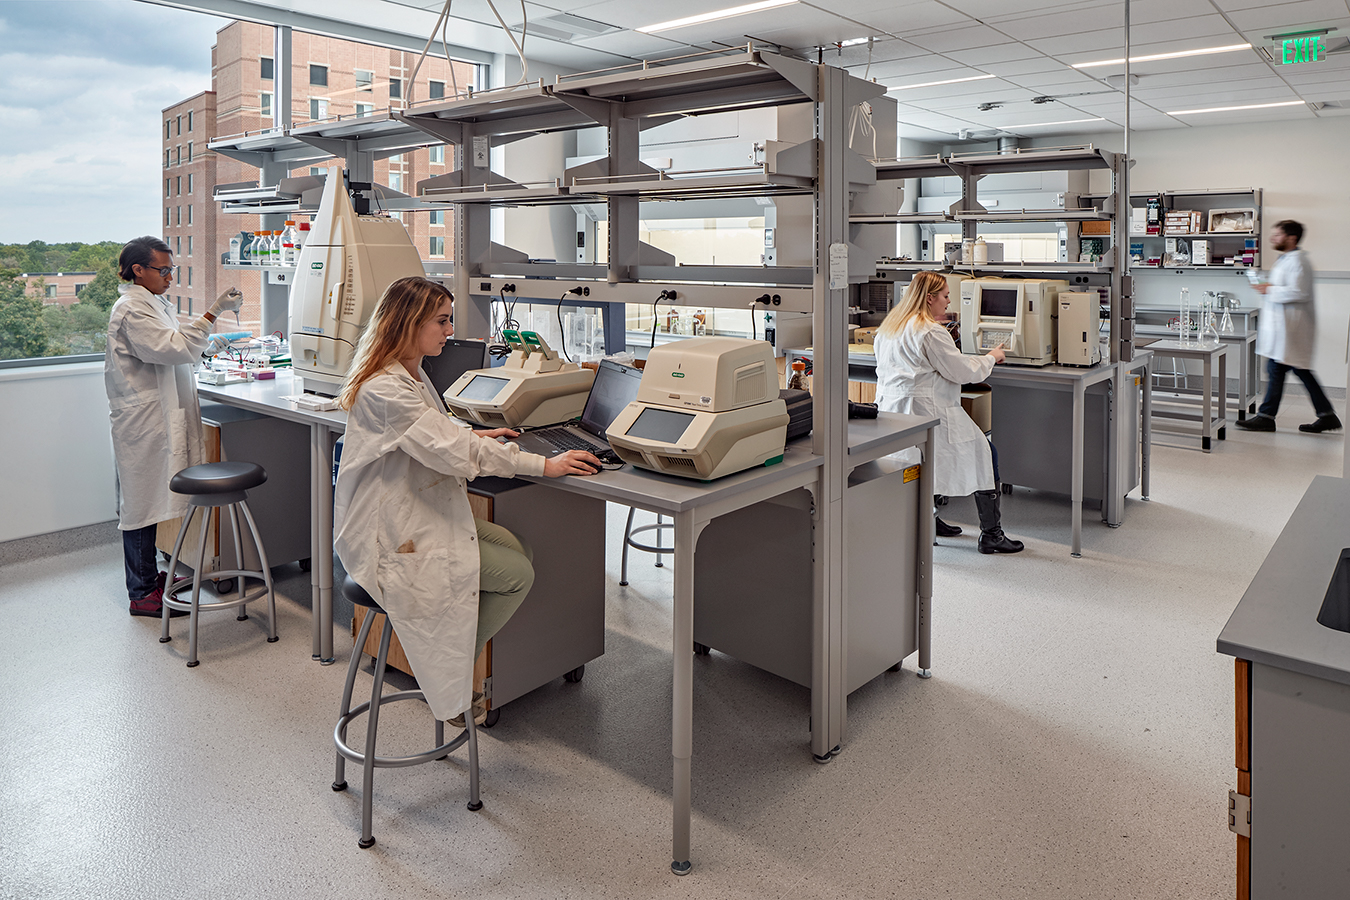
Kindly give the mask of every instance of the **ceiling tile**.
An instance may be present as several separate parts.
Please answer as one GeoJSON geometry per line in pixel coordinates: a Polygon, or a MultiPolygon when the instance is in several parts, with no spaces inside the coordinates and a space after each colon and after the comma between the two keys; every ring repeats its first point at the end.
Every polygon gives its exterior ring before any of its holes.
{"type": "MultiPolygon", "coordinates": [[[[1015,79],[1024,75],[1063,71],[1067,69],[1066,65],[1052,58],[1040,55],[1029,59],[995,63],[974,62],[970,64],[979,69],[988,73],[1015,79]]],[[[947,54],[954,58],[954,54],[947,54]]]]}
{"type": "MultiPolygon", "coordinates": [[[[1162,41],[1195,40],[1197,46],[1220,46],[1244,42],[1244,38],[1227,23],[1221,15],[1213,14],[1139,25],[1132,23],[1130,30],[1132,45],[1145,46],[1162,41]],[[1208,38],[1222,38],[1214,41],[1204,40],[1208,38]]],[[[1132,46],[1131,55],[1136,55],[1137,51],[1132,46]]]]}
{"type": "Polygon", "coordinates": [[[633,57],[639,59],[654,59],[674,51],[688,51],[688,45],[659,37],[628,30],[586,38],[578,38],[571,41],[574,45],[633,57]]]}
{"type": "Polygon", "coordinates": [[[1021,16],[996,24],[999,29],[1013,38],[1029,41],[1035,39],[1060,38],[1091,32],[1106,28],[1121,29],[1123,20],[1120,16],[1104,16],[1098,4],[1088,8],[1049,15],[1031,16],[1021,16]]]}
{"type": "Polygon", "coordinates": [[[1131,27],[1157,22],[1215,13],[1215,8],[1209,0],[1131,0],[1131,27]]]}
{"type": "Polygon", "coordinates": [[[976,24],[968,17],[943,4],[928,1],[903,5],[883,0],[855,0],[846,4],[846,16],[866,24],[878,30],[901,36],[932,28],[962,24],[976,24]]]}
{"type": "Polygon", "coordinates": [[[1237,27],[1245,31],[1253,29],[1294,29],[1327,20],[1343,19],[1348,12],[1345,0],[1297,0],[1297,2],[1271,3],[1232,12],[1228,15],[1237,27]]]}
{"type": "Polygon", "coordinates": [[[987,26],[975,24],[922,33],[910,33],[906,35],[908,39],[934,52],[940,52],[967,50],[978,48],[995,48],[999,45],[1006,45],[1010,42],[1005,35],[987,26]]]}
{"type": "Polygon", "coordinates": [[[973,49],[955,49],[944,51],[945,55],[964,64],[978,66],[983,68],[992,63],[1021,61],[1034,58],[1044,61],[1046,57],[1036,50],[1020,42],[1008,42],[995,46],[981,47],[973,49]]]}

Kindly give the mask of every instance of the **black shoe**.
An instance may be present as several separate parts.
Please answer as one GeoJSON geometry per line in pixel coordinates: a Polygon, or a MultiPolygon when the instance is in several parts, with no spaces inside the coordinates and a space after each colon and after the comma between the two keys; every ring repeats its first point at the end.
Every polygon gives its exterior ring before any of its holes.
{"type": "Polygon", "coordinates": [[[935,516],[936,534],[939,537],[954,537],[962,534],[963,532],[959,526],[952,525],[947,523],[935,516]]]}
{"type": "MultiPolygon", "coordinates": [[[[1270,432],[1276,431],[1276,426],[1275,419],[1269,416],[1259,414],[1236,422],[1236,426],[1242,429],[1251,431],[1270,432]]],[[[1339,419],[1337,423],[1339,426],[1339,419]]]]}
{"type": "Polygon", "coordinates": [[[1333,412],[1328,414],[1320,415],[1314,423],[1299,425],[1299,431],[1307,433],[1321,433],[1326,431],[1339,430],[1343,427],[1339,418],[1333,412]]]}
{"type": "Polygon", "coordinates": [[[978,541],[978,551],[984,554],[1007,553],[1016,553],[1024,550],[1024,543],[1008,538],[1001,528],[990,531],[982,531],[978,541]]]}

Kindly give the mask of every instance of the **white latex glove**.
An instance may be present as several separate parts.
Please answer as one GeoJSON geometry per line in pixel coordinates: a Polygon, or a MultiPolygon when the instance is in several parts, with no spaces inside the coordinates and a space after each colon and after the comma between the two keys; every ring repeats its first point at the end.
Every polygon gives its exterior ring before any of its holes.
{"type": "Polygon", "coordinates": [[[231,287],[220,294],[209,310],[217,318],[221,312],[226,311],[237,312],[242,306],[244,298],[242,293],[237,288],[231,287]]]}
{"type": "Polygon", "coordinates": [[[223,334],[213,334],[210,338],[206,347],[203,352],[203,355],[209,357],[217,355],[229,347],[230,342],[223,334]]]}

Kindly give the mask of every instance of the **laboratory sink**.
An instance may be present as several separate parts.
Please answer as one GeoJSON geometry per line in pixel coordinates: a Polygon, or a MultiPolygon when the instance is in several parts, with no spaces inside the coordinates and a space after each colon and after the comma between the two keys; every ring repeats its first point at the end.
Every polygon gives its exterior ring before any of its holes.
{"type": "Polygon", "coordinates": [[[1337,630],[1350,633],[1350,547],[1342,551],[1317,618],[1319,624],[1337,630]]]}

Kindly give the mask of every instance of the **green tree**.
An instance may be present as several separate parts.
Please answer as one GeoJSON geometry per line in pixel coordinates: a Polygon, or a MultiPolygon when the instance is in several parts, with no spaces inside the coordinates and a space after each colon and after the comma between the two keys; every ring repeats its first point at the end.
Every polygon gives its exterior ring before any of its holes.
{"type": "Polygon", "coordinates": [[[112,241],[105,241],[95,244],[77,244],[69,255],[62,271],[81,271],[98,272],[106,265],[115,265],[122,245],[112,241]]]}
{"type": "Polygon", "coordinates": [[[91,305],[104,311],[104,321],[106,325],[108,311],[120,296],[118,288],[120,281],[116,273],[116,261],[105,264],[96,270],[99,274],[80,292],[78,305],[91,305]]]}
{"type": "Polygon", "coordinates": [[[0,359],[20,359],[46,355],[48,344],[42,301],[36,298],[25,296],[22,283],[16,276],[21,273],[11,269],[0,270],[0,359]]]}

